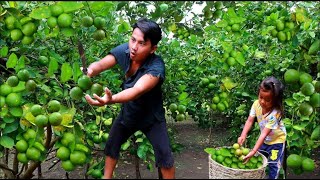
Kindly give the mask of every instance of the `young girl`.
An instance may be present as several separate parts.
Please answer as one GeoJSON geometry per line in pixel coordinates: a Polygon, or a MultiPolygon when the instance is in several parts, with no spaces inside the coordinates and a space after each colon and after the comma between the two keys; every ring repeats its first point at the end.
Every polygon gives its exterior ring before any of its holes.
{"type": "Polygon", "coordinates": [[[286,138],[286,130],[284,125],[281,120],[283,116],[283,93],[284,87],[282,83],[274,77],[268,77],[262,81],[259,87],[258,96],[258,100],[255,100],[251,108],[250,113],[248,117],[240,137],[238,138],[238,142],[241,146],[246,138],[249,131],[254,123],[256,117],[260,128],[261,133],[255,145],[251,151],[244,158],[244,163],[247,163],[250,158],[258,151],[263,154],[268,158],[269,175],[269,179],[277,179],[279,174],[280,169],[283,161],[286,138]]]}

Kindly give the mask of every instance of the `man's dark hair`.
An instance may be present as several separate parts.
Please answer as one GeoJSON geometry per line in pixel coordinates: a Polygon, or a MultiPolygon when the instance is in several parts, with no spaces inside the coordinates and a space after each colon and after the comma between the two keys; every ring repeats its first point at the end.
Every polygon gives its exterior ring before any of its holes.
{"type": "Polygon", "coordinates": [[[145,18],[141,18],[132,26],[133,30],[136,28],[138,28],[143,32],[144,36],[144,40],[150,40],[152,45],[157,45],[157,43],[161,40],[162,36],[162,32],[161,29],[157,23],[149,19],[145,18]]]}

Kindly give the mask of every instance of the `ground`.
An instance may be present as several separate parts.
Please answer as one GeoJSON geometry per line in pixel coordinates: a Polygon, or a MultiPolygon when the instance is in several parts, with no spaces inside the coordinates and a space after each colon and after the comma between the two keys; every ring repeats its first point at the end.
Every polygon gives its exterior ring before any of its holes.
{"type": "MultiPolygon", "coordinates": [[[[214,128],[209,139],[210,131],[207,129],[198,128],[196,124],[190,120],[186,122],[182,123],[169,124],[170,127],[176,131],[176,142],[181,143],[185,148],[179,153],[174,153],[176,172],[176,179],[208,179],[209,177],[208,154],[203,150],[207,147],[220,147],[231,134],[224,128],[214,128]]],[[[133,157],[125,154],[119,161],[116,169],[114,179],[136,179],[135,167],[133,157]]],[[[49,169],[57,159],[54,158],[42,164],[42,171],[43,179],[67,179],[65,171],[61,168],[59,163],[49,170],[49,169]]],[[[301,175],[295,175],[291,172],[288,172],[287,179],[320,179],[320,152],[316,151],[312,158],[316,160],[316,170],[311,173],[305,173],[301,175]]],[[[139,168],[140,168],[141,179],[159,179],[157,168],[151,173],[142,162],[139,168]]],[[[68,174],[68,179],[84,179],[85,169],[82,167],[68,174]]],[[[33,173],[35,174],[34,179],[38,179],[37,170],[33,173]]],[[[97,154],[97,157],[101,157],[103,154],[97,154]]],[[[87,178],[91,179],[93,178],[89,177],[87,178]]]]}

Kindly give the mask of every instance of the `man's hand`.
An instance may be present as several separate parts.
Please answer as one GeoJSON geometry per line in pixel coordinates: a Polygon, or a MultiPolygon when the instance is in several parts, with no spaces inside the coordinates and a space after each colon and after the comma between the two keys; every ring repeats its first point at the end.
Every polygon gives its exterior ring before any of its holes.
{"type": "MultiPolygon", "coordinates": [[[[92,69],[88,68],[87,69],[87,74],[86,75],[91,78],[92,77],[92,73],[93,73],[92,69]]],[[[81,71],[83,71],[83,67],[80,67],[81,71]]]]}
{"type": "Polygon", "coordinates": [[[90,95],[85,95],[85,98],[89,104],[97,106],[103,106],[107,104],[111,104],[115,102],[112,102],[112,95],[111,91],[107,88],[105,88],[105,95],[102,97],[97,96],[99,95],[93,94],[93,97],[97,100],[92,99],[90,95]]]}

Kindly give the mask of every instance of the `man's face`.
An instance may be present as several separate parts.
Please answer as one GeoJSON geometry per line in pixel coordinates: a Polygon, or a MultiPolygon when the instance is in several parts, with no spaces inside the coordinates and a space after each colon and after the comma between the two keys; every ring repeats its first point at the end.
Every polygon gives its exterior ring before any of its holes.
{"type": "Polygon", "coordinates": [[[129,41],[130,59],[131,57],[132,61],[143,61],[151,54],[156,50],[157,46],[152,46],[151,41],[148,39],[146,42],[144,39],[144,35],[142,31],[138,28],[135,28],[129,41]]]}

